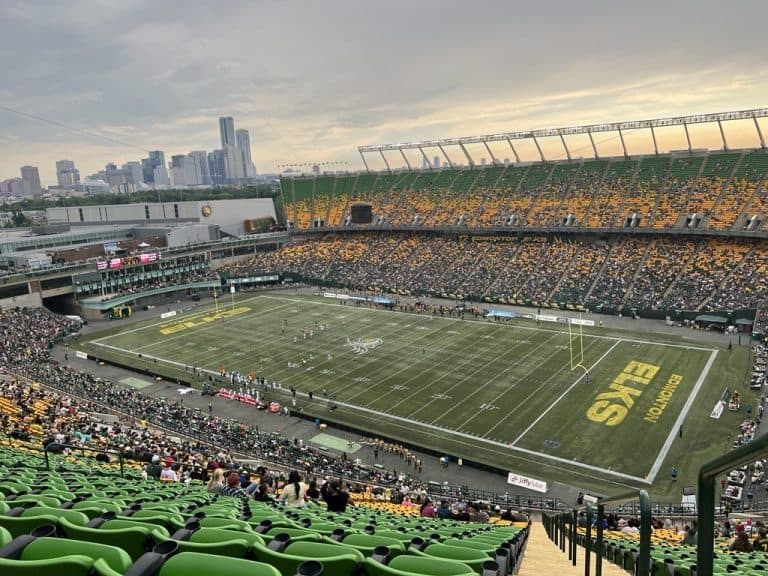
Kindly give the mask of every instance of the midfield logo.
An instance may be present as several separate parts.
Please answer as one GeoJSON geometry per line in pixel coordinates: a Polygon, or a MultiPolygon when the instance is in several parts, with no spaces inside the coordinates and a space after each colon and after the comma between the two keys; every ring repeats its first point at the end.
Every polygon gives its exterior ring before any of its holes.
{"type": "Polygon", "coordinates": [[[358,355],[366,354],[367,352],[376,348],[384,342],[381,338],[359,338],[350,341],[348,337],[345,346],[350,348],[358,355]]]}

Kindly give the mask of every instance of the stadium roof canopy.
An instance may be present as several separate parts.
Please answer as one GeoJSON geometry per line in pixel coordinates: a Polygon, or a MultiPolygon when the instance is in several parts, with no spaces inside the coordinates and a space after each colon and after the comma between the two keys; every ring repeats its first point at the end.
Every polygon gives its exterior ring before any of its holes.
{"type": "Polygon", "coordinates": [[[513,142],[523,140],[532,140],[542,163],[546,160],[538,139],[552,137],[559,138],[568,160],[572,160],[572,155],[565,136],[588,135],[595,158],[601,158],[592,134],[604,132],[617,132],[624,156],[629,157],[623,133],[632,130],[649,130],[653,141],[654,153],[658,155],[659,151],[655,129],[679,126],[684,130],[689,154],[693,152],[688,126],[694,124],[707,124],[716,123],[719,129],[723,150],[729,150],[722,122],[740,120],[752,120],[761,148],[766,148],[765,138],[758,122],[758,118],[768,117],[768,108],[756,108],[747,110],[611,123],[607,123],[536,130],[509,132],[476,136],[391,144],[358,146],[358,150],[367,170],[371,171],[365,156],[371,153],[380,154],[388,171],[392,170],[384,152],[399,152],[409,170],[413,169],[411,163],[405,154],[405,150],[419,149],[427,165],[432,165],[424,149],[439,149],[449,166],[454,168],[454,164],[445,149],[449,147],[458,147],[466,158],[469,166],[474,167],[476,163],[466,146],[472,144],[483,144],[495,166],[502,164],[487,144],[494,142],[506,142],[510,148],[517,163],[522,162],[513,142]]]}

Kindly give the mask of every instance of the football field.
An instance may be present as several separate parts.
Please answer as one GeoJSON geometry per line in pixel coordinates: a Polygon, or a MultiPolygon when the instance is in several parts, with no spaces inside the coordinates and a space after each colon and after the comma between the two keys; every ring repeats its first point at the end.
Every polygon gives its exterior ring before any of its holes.
{"type": "MultiPolygon", "coordinates": [[[[375,309],[325,298],[275,292],[261,295],[242,295],[172,317],[119,326],[83,339],[80,347],[90,355],[141,368],[149,367],[168,376],[192,379],[192,366],[203,369],[205,374],[218,375],[221,368],[267,378],[271,386],[259,390],[266,399],[290,403],[290,388],[297,389],[297,408],[312,416],[353,426],[372,436],[380,435],[538,477],[580,476],[628,486],[652,485],[684,427],[705,443],[728,432],[733,422],[707,418],[724,389],[741,386],[746,356],[743,350],[726,351],[719,346],[669,337],[591,327],[579,333],[565,325],[524,320],[497,322],[467,314],[465,319],[375,309]]],[[[699,446],[705,454],[715,446],[699,446]]]]}

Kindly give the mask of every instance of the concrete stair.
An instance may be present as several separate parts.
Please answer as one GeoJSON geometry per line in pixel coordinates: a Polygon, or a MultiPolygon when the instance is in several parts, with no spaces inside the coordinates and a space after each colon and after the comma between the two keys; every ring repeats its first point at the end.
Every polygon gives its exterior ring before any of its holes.
{"type": "MultiPolygon", "coordinates": [[[[566,551],[562,552],[556,544],[550,540],[541,522],[536,521],[531,524],[529,536],[517,576],[584,576],[585,549],[580,546],[577,551],[577,565],[573,566],[568,557],[566,542],[566,551]]],[[[628,572],[607,561],[602,562],[602,576],[627,576],[628,572]]],[[[595,574],[595,557],[593,552],[591,556],[590,569],[590,574],[595,574]]]]}

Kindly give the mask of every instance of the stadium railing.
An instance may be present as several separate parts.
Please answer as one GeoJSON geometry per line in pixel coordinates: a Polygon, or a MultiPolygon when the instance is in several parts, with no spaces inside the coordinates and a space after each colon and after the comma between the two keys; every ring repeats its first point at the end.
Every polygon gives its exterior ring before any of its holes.
{"type": "Polygon", "coordinates": [[[651,502],[648,493],[644,490],[639,490],[599,499],[595,508],[592,504],[579,505],[567,512],[557,514],[543,513],[542,518],[545,528],[551,540],[560,547],[561,551],[565,552],[565,540],[568,539],[568,554],[573,566],[577,566],[578,530],[579,512],[586,512],[586,532],[583,541],[585,549],[584,576],[590,576],[591,553],[595,552],[595,576],[602,576],[602,562],[606,549],[603,538],[603,527],[605,515],[605,506],[639,499],[640,519],[640,543],[638,555],[635,561],[634,574],[649,574],[651,562],[651,539],[652,525],[651,502]],[[592,521],[596,519],[596,538],[592,539],[592,521]]]}
{"type": "Polygon", "coordinates": [[[708,576],[713,575],[715,526],[715,512],[716,480],[717,476],[766,456],[768,452],[768,434],[735,449],[731,452],[717,458],[703,465],[699,471],[698,480],[698,528],[697,551],[697,576],[708,576]]]}

